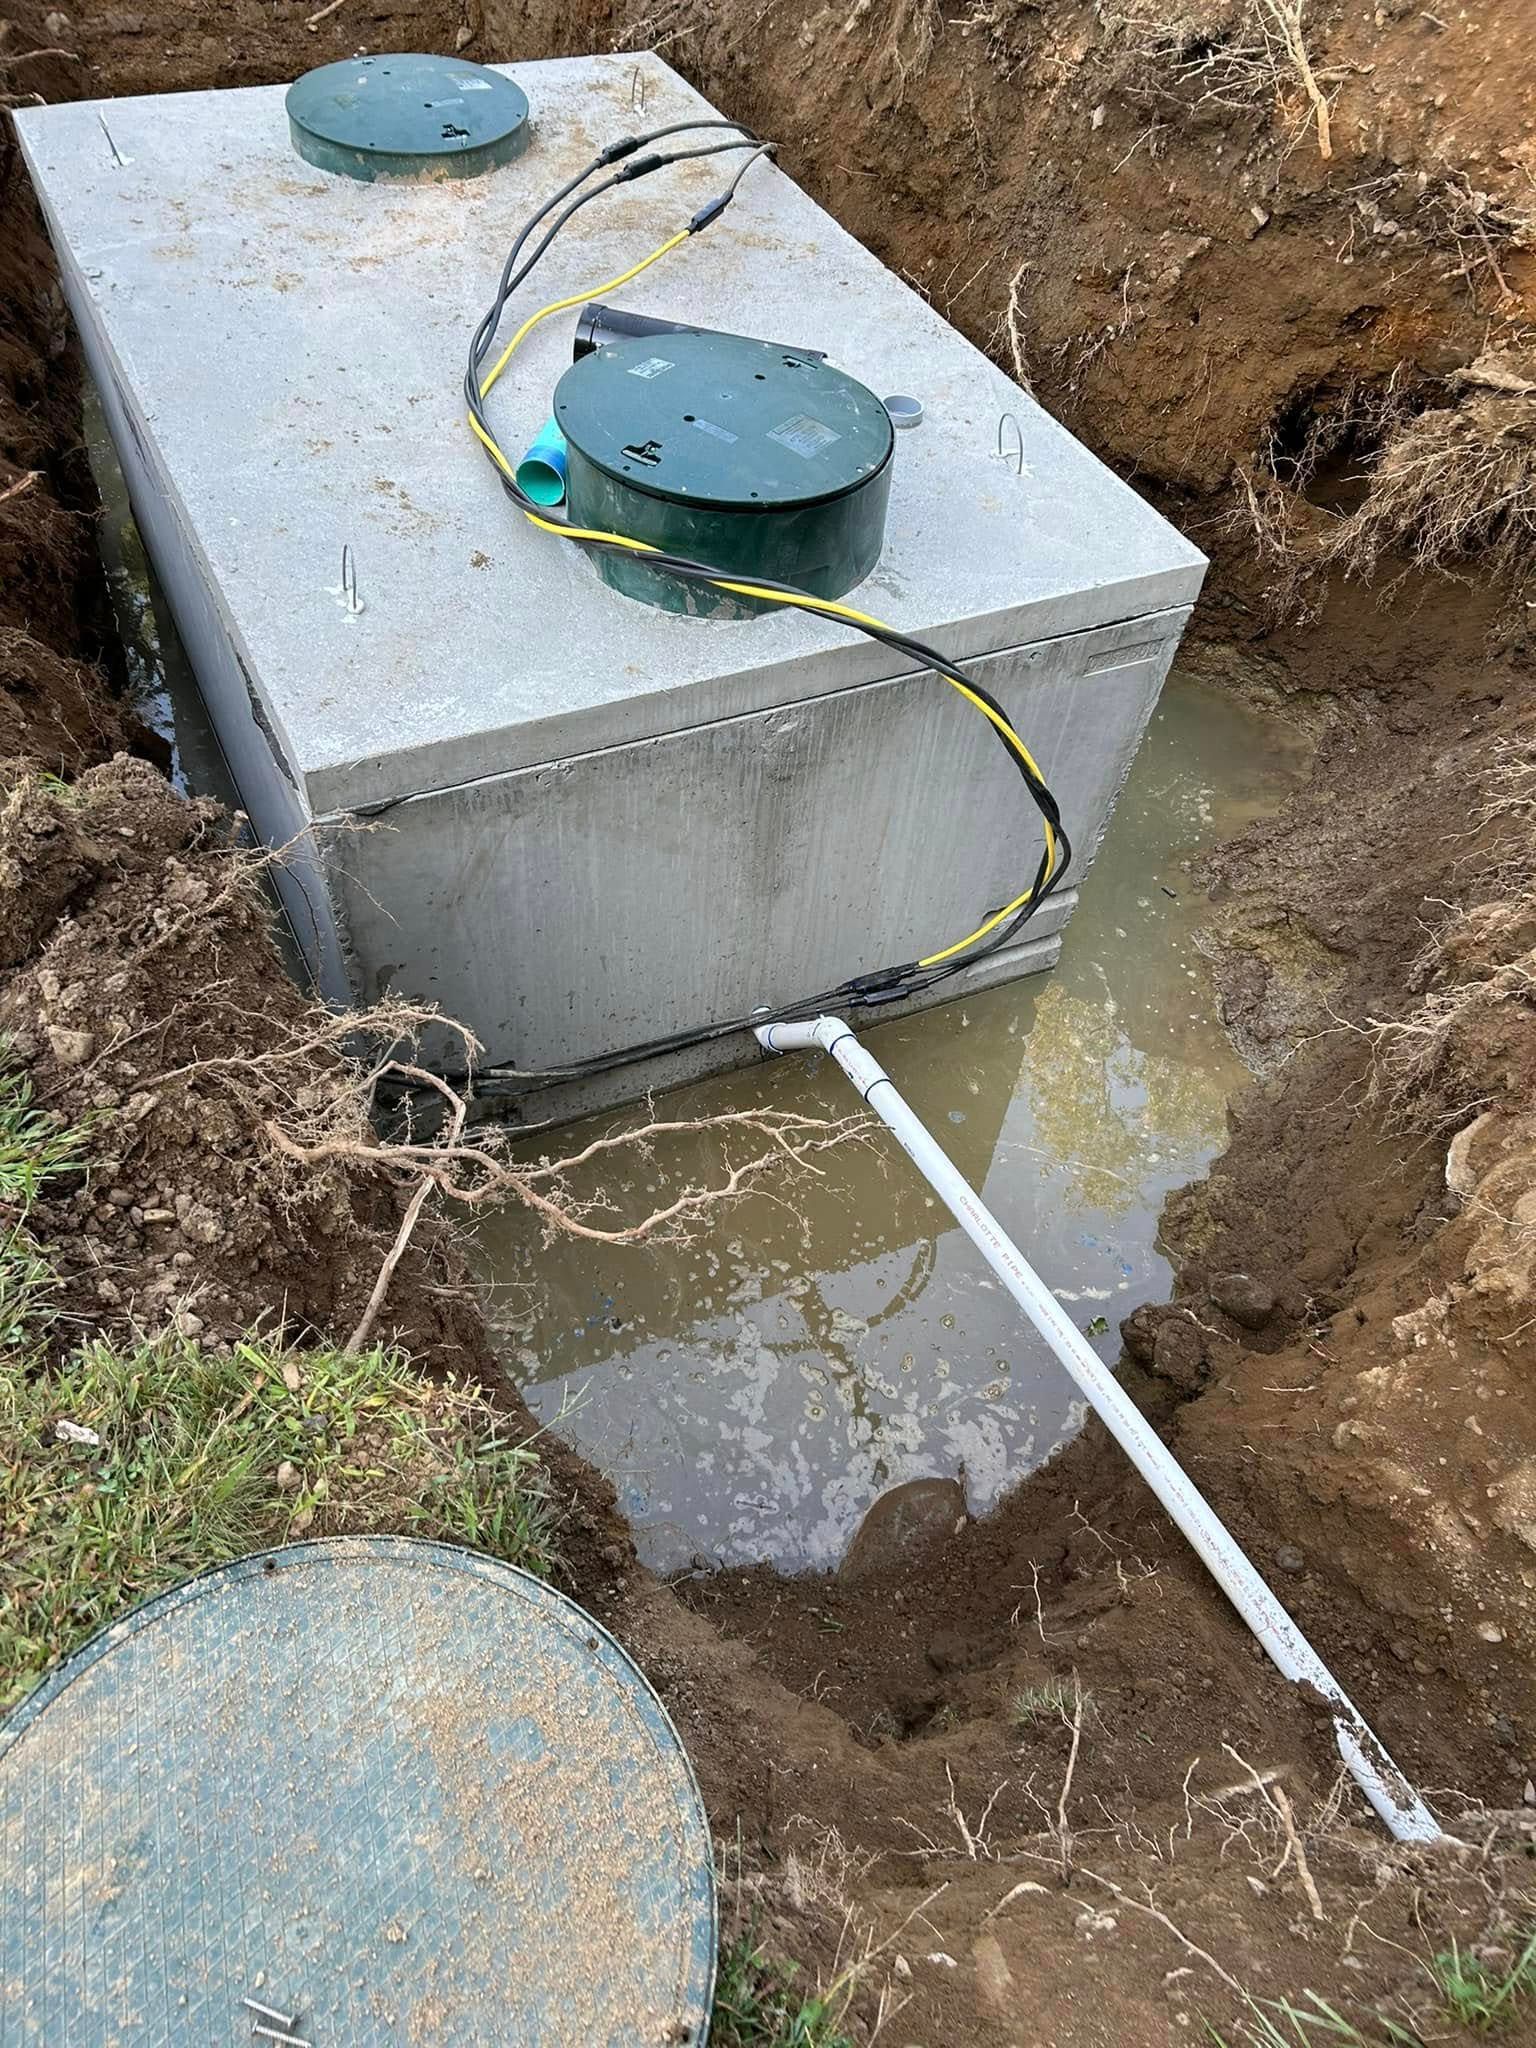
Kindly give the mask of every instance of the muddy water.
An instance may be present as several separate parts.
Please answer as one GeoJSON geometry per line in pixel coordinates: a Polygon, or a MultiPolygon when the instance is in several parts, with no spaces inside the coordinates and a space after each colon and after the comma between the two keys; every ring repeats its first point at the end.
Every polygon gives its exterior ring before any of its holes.
{"type": "MultiPolygon", "coordinates": [[[[984,1511],[1079,1428],[1083,1412],[1069,1381],[884,1134],[822,1158],[821,1175],[739,1200],[689,1246],[608,1248],[565,1240],[543,1247],[521,1211],[484,1222],[477,1247],[508,1357],[535,1412],[580,1446],[612,1478],[645,1558],[660,1569],[767,1559],[785,1570],[836,1565],[873,1500],[899,1482],[959,1477],[972,1513],[984,1511]]],[[[1117,1321],[1142,1301],[1165,1296],[1171,1272],[1156,1246],[1156,1219],[1165,1194],[1200,1171],[1223,1142],[1226,1101],[1243,1074],[1222,1033],[1197,938],[1203,907],[1185,872],[1190,856],[1276,804],[1305,768],[1305,745],[1291,728],[1177,676],[1170,682],[1074,917],[1057,970],[871,1031],[870,1046],[1109,1360],[1118,1355],[1117,1321]]],[[[797,1055],[683,1090],[656,1105],[667,1118],[764,1105],[838,1116],[858,1106],[840,1072],[822,1058],[797,1055]]],[[[718,1172],[718,1146],[699,1138],[658,1147],[624,1192],[636,1215],[718,1172]]],[[[573,1129],[558,1138],[563,1153],[593,1133],[573,1129]]]]}

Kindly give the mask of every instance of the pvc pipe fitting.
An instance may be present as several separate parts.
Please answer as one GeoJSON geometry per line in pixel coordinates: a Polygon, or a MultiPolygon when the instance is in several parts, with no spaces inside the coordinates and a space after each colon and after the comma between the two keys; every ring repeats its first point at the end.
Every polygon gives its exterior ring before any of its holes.
{"type": "Polygon", "coordinates": [[[565,436],[552,414],[516,466],[515,480],[519,488],[536,503],[545,507],[555,507],[565,498],[567,479],[567,447],[565,436]]]}

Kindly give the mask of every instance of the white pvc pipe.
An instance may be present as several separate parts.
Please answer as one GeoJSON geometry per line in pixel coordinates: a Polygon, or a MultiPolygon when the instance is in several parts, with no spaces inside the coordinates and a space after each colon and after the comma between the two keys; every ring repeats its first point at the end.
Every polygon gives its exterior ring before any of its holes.
{"type": "Polygon", "coordinates": [[[871,1109],[881,1117],[1060,1360],[1283,1675],[1292,1682],[1311,1686],[1331,1704],[1339,1754],[1383,1822],[1402,1841],[1442,1840],[1443,1831],[1312,1647],[1170,1452],[1046,1286],[844,1021],[827,1016],[808,1022],[769,1023],[757,1028],[758,1042],[775,1053],[820,1047],[837,1061],[871,1109]]]}

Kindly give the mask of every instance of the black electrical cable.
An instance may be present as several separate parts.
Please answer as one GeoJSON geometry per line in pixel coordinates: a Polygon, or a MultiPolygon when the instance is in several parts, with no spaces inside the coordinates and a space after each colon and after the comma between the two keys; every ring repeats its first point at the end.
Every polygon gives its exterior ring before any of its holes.
{"type": "MultiPolygon", "coordinates": [[[[483,361],[509,298],[554,238],[548,234],[520,273],[513,275],[517,259],[530,234],[550,212],[601,168],[662,137],[689,128],[736,126],[728,122],[710,122],[679,124],[608,147],[558,189],[524,225],[513,242],[504,263],[495,298],[476,331],[470,349],[471,373],[483,361]]],[[[589,198],[675,161],[737,147],[754,146],[757,139],[744,132],[744,141],[650,159],[640,167],[629,167],[586,194],[589,198]]],[[[575,210],[573,206],[556,224],[556,231],[575,210]]]]}
{"type": "Polygon", "coordinates": [[[737,190],[753,164],[761,157],[773,154],[777,148],[776,144],[770,141],[758,143],[753,155],[739,168],[724,196],[724,201],[728,204],[735,196],[737,190]]]}
{"type": "MultiPolygon", "coordinates": [[[[1027,904],[986,943],[953,961],[923,972],[918,961],[858,978],[777,1012],[784,1016],[810,1015],[835,1005],[851,1009],[904,1000],[925,992],[1008,944],[1060,883],[1071,857],[1070,843],[1060,824],[1059,808],[1047,786],[1002,739],[1042,815],[1049,818],[1061,841],[1061,857],[1049,874],[1043,857],[1027,904]]],[[[529,1074],[498,1065],[481,1070],[480,1082],[505,1080],[535,1087],[602,1071],[750,1028],[755,1019],[749,1016],[671,1034],[607,1055],[529,1074]]],[[[868,636],[938,672],[951,671],[1006,724],[1007,716],[994,698],[958,665],[947,661],[922,642],[870,623],[852,621],[868,636]]],[[[646,564],[684,579],[720,583],[723,574],[718,567],[659,552],[647,552],[646,564]]],[[[741,168],[724,197],[695,217],[694,231],[717,218],[761,149],[741,168]]],[[[521,507],[547,518],[503,472],[497,471],[508,494],[521,507]]],[[[476,380],[467,375],[466,394],[476,415],[487,428],[476,380]]],[[[575,206],[571,207],[545,239],[518,277],[526,276],[575,206]]],[[[757,585],[793,599],[805,594],[762,577],[757,585]]],[[[488,351],[482,325],[476,337],[475,369],[488,351]]],[[[582,545],[601,548],[605,542],[582,541],[582,545]]]]}
{"type": "MultiPolygon", "coordinates": [[[[508,301],[577,209],[616,186],[679,161],[748,146],[753,150],[724,193],[694,216],[688,231],[699,232],[725,211],[751,165],[774,148],[733,122],[682,123],[610,146],[560,189],[527,221],[507,254],[493,303],[475,330],[466,367],[465,396],[471,414],[494,444],[481,399],[479,375],[508,301]],[[597,171],[673,133],[704,126],[732,127],[742,140],[643,160],[582,193],[577,190],[597,171]],[[531,233],[572,193],[578,193],[519,269],[516,262],[531,233]]],[[[830,1009],[867,1010],[922,995],[1008,946],[1062,882],[1073,854],[1053,792],[1000,731],[997,735],[1039,812],[1050,824],[1060,845],[1058,859],[1042,854],[1028,899],[1007,924],[958,958],[924,970],[919,960],[853,978],[816,995],[772,1009],[774,1018],[805,1019],[830,1009]]],[[[617,1052],[527,1073],[504,1063],[444,1074],[450,1082],[473,1082],[484,1094],[524,1094],[751,1030],[763,1017],[760,1011],[662,1035],[617,1052]]],[[[873,622],[844,620],[872,640],[934,672],[954,676],[1007,727],[1011,722],[997,699],[964,668],[921,641],[873,622]]],[[[736,577],[716,566],[660,551],[646,551],[645,565],[683,580],[713,583],[745,581],[794,601],[807,593],[763,577],[736,577]]],[[[547,508],[537,506],[498,465],[503,490],[519,508],[552,525],[547,508]]],[[[628,554],[621,542],[581,539],[578,546],[628,554]]],[[[359,811],[374,816],[403,798],[359,811]]]]}
{"type": "MultiPolygon", "coordinates": [[[[579,194],[552,225],[522,267],[512,274],[516,258],[530,233],[548,213],[601,166],[599,159],[561,189],[521,231],[505,264],[495,300],[475,332],[466,373],[466,388],[472,387],[478,409],[479,389],[476,375],[490,349],[508,299],[526,279],[566,223],[582,207],[616,187],[681,162],[696,160],[745,148],[754,152],[750,162],[773,147],[749,138],[636,159],[609,178],[579,194]]],[[[730,189],[733,194],[739,176],[730,189]]]]}
{"type": "MultiPolygon", "coordinates": [[[[603,167],[632,159],[638,151],[675,134],[700,130],[731,129],[741,141],[670,154],[647,163],[640,176],[675,162],[741,147],[762,148],[758,136],[738,123],[719,118],[676,123],[610,144],[548,198],[524,225],[508,250],[493,304],[477,329],[470,350],[471,374],[483,361],[508,300],[549,245],[552,236],[547,236],[516,278],[512,274],[520,252],[534,229],[566,198],[603,167]]],[[[632,182],[637,173],[632,167],[593,190],[590,197],[621,183],[632,182]]],[[[573,211],[572,207],[556,225],[556,232],[573,211]]]]}

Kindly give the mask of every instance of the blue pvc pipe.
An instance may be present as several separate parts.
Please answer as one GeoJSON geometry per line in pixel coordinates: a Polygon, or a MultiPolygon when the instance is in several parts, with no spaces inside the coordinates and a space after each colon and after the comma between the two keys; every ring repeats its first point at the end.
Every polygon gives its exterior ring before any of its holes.
{"type": "Polygon", "coordinates": [[[554,507],[562,501],[566,492],[567,466],[567,446],[564,434],[552,414],[515,468],[516,484],[528,497],[541,506],[554,507]]]}

